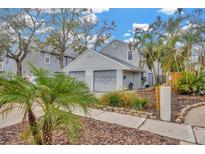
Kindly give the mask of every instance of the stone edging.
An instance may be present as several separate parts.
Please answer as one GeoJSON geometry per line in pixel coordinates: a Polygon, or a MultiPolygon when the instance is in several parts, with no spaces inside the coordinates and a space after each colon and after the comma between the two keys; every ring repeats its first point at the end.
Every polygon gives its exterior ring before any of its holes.
{"type": "Polygon", "coordinates": [[[129,109],[116,107],[106,106],[96,106],[92,108],[100,109],[106,111],[114,112],[128,115],[142,117],[144,118],[157,119],[157,116],[154,115],[153,112],[138,111],[133,109],[129,109]]]}
{"type": "Polygon", "coordinates": [[[175,120],[176,123],[183,123],[184,121],[184,119],[186,115],[188,112],[189,111],[194,108],[195,108],[205,105],[205,102],[199,102],[201,103],[191,104],[193,105],[188,105],[182,109],[180,111],[177,115],[176,119],[175,120]]]}

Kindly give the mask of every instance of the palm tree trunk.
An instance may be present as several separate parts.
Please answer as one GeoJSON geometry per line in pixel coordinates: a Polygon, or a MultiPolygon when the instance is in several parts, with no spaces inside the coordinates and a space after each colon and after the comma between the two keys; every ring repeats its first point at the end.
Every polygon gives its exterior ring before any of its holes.
{"type": "Polygon", "coordinates": [[[48,121],[45,121],[43,127],[43,144],[47,145],[51,145],[52,143],[52,122],[48,121]]]}
{"type": "Polygon", "coordinates": [[[59,64],[61,71],[64,67],[64,51],[61,51],[59,55],[59,59],[58,57],[59,61],[59,64]]]}
{"type": "Polygon", "coordinates": [[[35,116],[31,110],[32,109],[29,109],[28,114],[28,116],[29,126],[32,133],[32,135],[34,139],[35,144],[40,145],[42,145],[42,142],[40,134],[36,120],[35,116]]]}

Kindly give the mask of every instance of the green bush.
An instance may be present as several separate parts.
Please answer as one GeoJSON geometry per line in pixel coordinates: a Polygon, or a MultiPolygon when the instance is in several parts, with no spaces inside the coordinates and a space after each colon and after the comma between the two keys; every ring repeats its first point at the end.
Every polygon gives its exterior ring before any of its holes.
{"type": "Polygon", "coordinates": [[[101,104],[110,106],[115,107],[122,107],[123,105],[123,100],[121,95],[117,92],[110,92],[106,94],[101,98],[101,101],[100,99],[101,104]]]}
{"type": "Polygon", "coordinates": [[[197,72],[184,72],[181,79],[178,81],[177,85],[177,89],[179,94],[190,95],[204,95],[205,93],[205,72],[195,73],[197,72]]]}
{"type": "Polygon", "coordinates": [[[134,98],[131,102],[131,106],[132,108],[137,110],[141,110],[147,105],[148,101],[146,98],[143,98],[138,97],[134,98]]]}
{"type": "Polygon", "coordinates": [[[126,92],[121,91],[117,92],[110,92],[101,97],[100,102],[100,104],[108,106],[117,107],[132,108],[138,110],[139,110],[143,109],[148,102],[148,100],[143,98],[140,98],[136,93],[130,92],[126,92]]]}

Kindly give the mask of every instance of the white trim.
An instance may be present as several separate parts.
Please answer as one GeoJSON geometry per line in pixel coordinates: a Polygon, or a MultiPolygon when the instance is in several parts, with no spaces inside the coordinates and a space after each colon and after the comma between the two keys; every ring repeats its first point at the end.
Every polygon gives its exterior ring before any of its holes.
{"type": "Polygon", "coordinates": [[[2,71],[3,73],[4,69],[4,60],[2,61],[0,61],[1,65],[0,71],[2,71]]]}
{"type": "Polygon", "coordinates": [[[127,53],[127,61],[128,61],[133,61],[133,51],[132,50],[128,50],[127,53]],[[132,55],[132,59],[130,60],[129,59],[129,53],[130,51],[132,55]]]}
{"type": "Polygon", "coordinates": [[[50,54],[49,53],[45,53],[44,56],[44,64],[50,64],[50,54]],[[49,62],[46,62],[46,58],[49,58],[49,62]]]}
{"type": "Polygon", "coordinates": [[[71,62],[61,70],[65,72],[68,67],[77,61],[79,60],[77,59],[79,59],[88,52],[90,52],[100,56],[114,63],[123,67],[125,67],[125,69],[131,70],[131,68],[127,67],[127,66],[120,63],[106,56],[95,51],[91,49],[87,49],[86,51],[79,56],[74,60],[71,62]]]}

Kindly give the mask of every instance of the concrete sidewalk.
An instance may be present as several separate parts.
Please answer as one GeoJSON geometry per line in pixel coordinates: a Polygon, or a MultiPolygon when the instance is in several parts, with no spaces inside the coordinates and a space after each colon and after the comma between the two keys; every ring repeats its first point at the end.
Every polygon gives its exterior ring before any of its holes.
{"type": "MultiPolygon", "coordinates": [[[[85,115],[83,111],[79,109],[76,109],[72,112],[77,115],[84,116],[98,120],[102,121],[116,124],[132,128],[136,128],[135,129],[148,131],[159,135],[166,136],[168,137],[177,139],[181,141],[180,143],[183,144],[205,144],[204,135],[205,137],[205,129],[203,128],[194,128],[193,129],[191,125],[183,124],[179,124],[157,120],[146,119],[144,118],[133,116],[117,113],[104,111],[96,109],[90,109],[90,114],[86,115],[85,115]]],[[[17,123],[20,123],[22,119],[22,115],[20,112],[14,111],[12,113],[7,115],[4,119],[0,118],[0,128],[6,127],[17,123]]],[[[41,114],[41,110],[38,108],[36,108],[35,112],[38,117],[41,114]]]]}
{"type": "MultiPolygon", "coordinates": [[[[143,130],[151,132],[156,134],[173,138],[180,140],[182,144],[197,144],[195,143],[201,144],[205,144],[205,143],[201,142],[196,142],[196,137],[193,128],[189,125],[183,124],[179,124],[168,122],[157,120],[146,119],[144,118],[133,116],[117,113],[104,111],[95,109],[91,109],[91,113],[88,117],[98,120],[102,121],[116,124],[132,128],[135,128],[139,130],[143,130]]],[[[77,115],[83,116],[84,114],[83,112],[78,110],[79,111],[75,111],[75,115],[77,112],[77,115]]]]}

